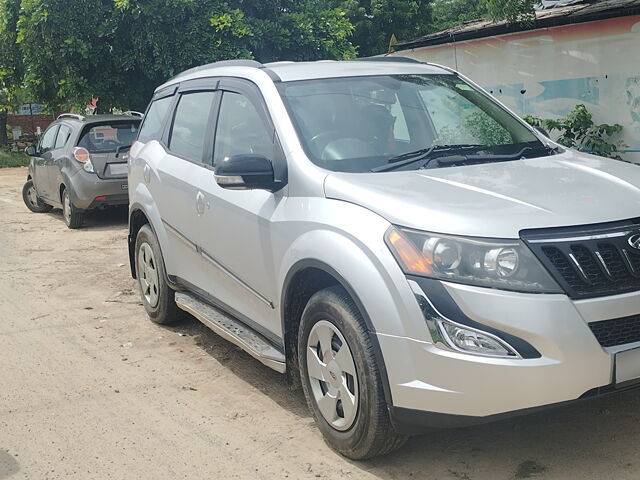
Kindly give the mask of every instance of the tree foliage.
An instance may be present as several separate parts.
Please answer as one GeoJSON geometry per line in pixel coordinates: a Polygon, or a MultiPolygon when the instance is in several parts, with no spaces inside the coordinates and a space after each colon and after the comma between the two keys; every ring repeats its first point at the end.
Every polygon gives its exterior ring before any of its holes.
{"type": "Polygon", "coordinates": [[[538,2],[535,0],[483,0],[484,5],[490,18],[495,21],[499,21],[504,20],[508,23],[529,23],[535,21],[534,5],[538,2]]]}
{"type": "Polygon", "coordinates": [[[532,126],[544,128],[551,133],[557,130],[558,134],[557,142],[565,146],[598,155],[621,160],[619,149],[623,147],[618,139],[623,129],[622,125],[595,124],[591,114],[584,105],[580,104],[563,117],[558,119],[542,119],[529,115],[522,117],[532,126]]]}
{"type": "Polygon", "coordinates": [[[434,0],[432,4],[432,21],[430,27],[432,31],[438,31],[447,29],[461,24],[465,22],[480,19],[486,17],[488,13],[484,0],[434,0]]]}
{"type": "Polygon", "coordinates": [[[228,58],[255,58],[263,62],[280,59],[309,60],[324,58],[350,58],[357,54],[349,39],[353,28],[343,11],[328,1],[242,0],[0,0],[0,77],[10,92],[26,87],[35,99],[47,104],[50,110],[81,106],[93,96],[99,98],[98,111],[105,112],[112,107],[143,109],[155,87],[177,73],[194,66],[228,58]]]}
{"type": "Polygon", "coordinates": [[[368,56],[382,54],[388,52],[390,39],[393,34],[399,39],[406,40],[420,36],[432,31],[431,20],[431,7],[429,1],[413,0],[344,0],[341,5],[354,27],[352,42],[357,48],[359,56],[368,56]]]}

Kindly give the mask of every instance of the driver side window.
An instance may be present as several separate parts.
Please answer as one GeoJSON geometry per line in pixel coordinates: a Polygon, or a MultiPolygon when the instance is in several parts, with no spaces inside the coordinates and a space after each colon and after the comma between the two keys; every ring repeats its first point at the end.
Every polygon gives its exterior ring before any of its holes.
{"type": "Polygon", "coordinates": [[[55,125],[48,128],[42,136],[40,141],[39,152],[41,153],[45,153],[52,149],[55,141],[59,125],[55,125]]]}
{"type": "Polygon", "coordinates": [[[252,102],[248,98],[241,94],[233,92],[224,92],[220,107],[214,146],[213,166],[219,164],[224,158],[239,154],[248,154],[252,153],[262,155],[273,161],[279,150],[279,146],[272,128],[268,128],[252,102]]]}

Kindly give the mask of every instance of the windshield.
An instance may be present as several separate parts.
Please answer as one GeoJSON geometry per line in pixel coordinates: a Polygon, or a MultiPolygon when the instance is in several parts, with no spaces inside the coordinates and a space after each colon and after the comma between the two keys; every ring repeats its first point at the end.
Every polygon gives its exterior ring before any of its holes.
{"type": "Polygon", "coordinates": [[[139,122],[129,122],[127,123],[101,124],[93,126],[83,133],[77,145],[85,148],[91,153],[115,153],[120,146],[130,146],[135,139],[138,131],[139,122]]]}
{"type": "MultiPolygon", "coordinates": [[[[382,171],[386,165],[403,158],[402,169],[422,168],[425,164],[407,162],[406,157],[425,153],[433,155],[447,145],[462,148],[465,155],[482,155],[484,161],[493,155],[500,155],[502,160],[510,155],[539,156],[545,147],[531,131],[491,99],[453,74],[406,75],[353,77],[283,82],[278,87],[295,125],[306,152],[315,164],[333,171],[359,172],[382,171]]],[[[448,154],[460,152],[448,147],[448,154]]]]}

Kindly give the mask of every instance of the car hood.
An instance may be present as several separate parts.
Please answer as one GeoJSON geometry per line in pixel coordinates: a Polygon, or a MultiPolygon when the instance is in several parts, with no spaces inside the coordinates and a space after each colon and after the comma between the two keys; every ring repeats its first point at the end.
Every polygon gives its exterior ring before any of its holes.
{"type": "Polygon", "coordinates": [[[325,197],[358,204],[381,215],[393,224],[433,232],[497,238],[517,238],[522,229],[591,224],[640,217],[640,166],[566,150],[563,154],[516,161],[422,170],[378,173],[331,173],[325,180],[325,197]]]}

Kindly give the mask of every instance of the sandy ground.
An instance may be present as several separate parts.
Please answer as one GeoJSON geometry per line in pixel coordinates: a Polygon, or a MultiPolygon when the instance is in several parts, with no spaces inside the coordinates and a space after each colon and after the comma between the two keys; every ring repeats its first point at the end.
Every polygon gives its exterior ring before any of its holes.
{"type": "Polygon", "coordinates": [[[57,209],[48,214],[30,214],[19,195],[27,172],[24,168],[0,170],[0,479],[197,479],[201,478],[300,479],[506,479],[529,478],[570,479],[636,479],[640,477],[640,393],[626,393],[562,409],[481,427],[438,432],[412,439],[401,451],[369,462],[350,462],[326,447],[308,412],[301,393],[289,390],[283,378],[193,320],[172,329],[151,324],[139,303],[134,281],[129,276],[126,248],[126,210],[114,210],[90,215],[84,230],[67,230],[57,209]]]}

